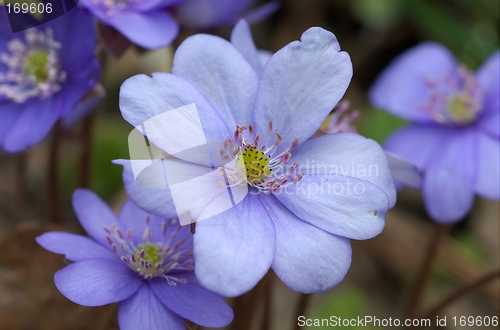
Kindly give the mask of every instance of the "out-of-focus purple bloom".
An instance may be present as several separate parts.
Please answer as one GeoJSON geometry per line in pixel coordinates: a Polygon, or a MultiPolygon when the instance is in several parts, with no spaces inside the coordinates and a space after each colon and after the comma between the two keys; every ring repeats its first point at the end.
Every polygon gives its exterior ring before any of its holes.
{"type": "Polygon", "coordinates": [[[80,0],[80,3],[92,11],[97,18],[103,23],[113,27],[135,44],[148,49],[155,49],[167,46],[177,37],[179,30],[179,24],[191,28],[204,29],[216,26],[235,24],[239,18],[249,16],[253,21],[257,21],[269,15],[279,7],[279,3],[275,1],[261,6],[249,12],[249,8],[256,0],[80,0]]]}
{"type": "MultiPolygon", "coordinates": [[[[189,161],[166,159],[155,163],[169,168],[178,166],[178,171],[167,171],[167,181],[183,181],[183,185],[173,193],[169,187],[149,189],[137,184],[132,173],[132,161],[116,161],[124,166],[124,183],[131,199],[144,209],[160,215],[179,214],[187,211],[194,220],[207,219],[197,222],[194,243],[197,277],[203,285],[224,295],[235,296],[251,289],[271,267],[286,285],[297,291],[308,293],[329,290],[341,281],[350,267],[351,257],[350,239],[366,239],[374,237],[383,230],[386,211],[394,205],[396,196],[391,173],[382,149],[377,143],[353,133],[331,134],[309,140],[344,94],[352,76],[352,66],[348,53],[342,52],[334,34],[320,28],[312,28],[303,33],[301,40],[290,43],[269,58],[260,56],[255,46],[247,23],[241,20],[232,32],[231,43],[216,36],[196,35],[182,43],[175,54],[172,74],[156,73],[151,77],[140,75],[128,79],[121,87],[120,106],[124,118],[136,127],[152,118],[193,103],[197,106],[205,137],[214,148],[211,157],[236,162],[236,169],[212,168],[210,163],[187,156],[189,161]],[[229,190],[234,206],[221,213],[229,190]],[[174,210],[168,202],[175,195],[179,203],[174,210]]],[[[197,128],[187,119],[166,129],[160,129],[161,135],[147,135],[151,142],[168,153],[186,156],[173,150],[189,144],[197,128]]],[[[164,177],[151,177],[151,182],[164,177]]],[[[140,173],[148,179],[146,170],[140,173]]]]}
{"type": "Polygon", "coordinates": [[[5,8],[0,6],[0,146],[8,152],[21,151],[38,142],[48,133],[58,119],[67,115],[74,107],[84,94],[95,86],[100,79],[100,67],[94,55],[96,40],[90,15],[86,10],[77,8],[52,21],[16,34],[11,32],[5,8]]]}
{"type": "Polygon", "coordinates": [[[37,242],[46,249],[55,253],[64,254],[67,259],[75,262],[55,273],[55,283],[60,292],[71,301],[84,306],[98,306],[119,302],[118,318],[121,330],[154,329],[185,330],[185,319],[206,327],[223,327],[230,323],[233,317],[232,311],[223,298],[201,287],[193,274],[192,239],[188,227],[181,227],[177,219],[169,220],[148,214],[130,202],[125,203],[118,218],[100,198],[90,191],[81,189],[76,191],[73,196],[73,206],[80,222],[90,237],[61,232],[50,232],[37,237],[37,242]]]}
{"type": "Polygon", "coordinates": [[[181,25],[189,28],[200,29],[205,29],[223,25],[234,25],[242,18],[251,23],[259,21],[265,18],[277,10],[280,6],[279,1],[271,1],[252,10],[248,10],[257,0],[183,0],[177,8],[178,18],[181,25]]]}
{"type": "Polygon", "coordinates": [[[428,212],[433,219],[442,223],[450,223],[462,219],[471,208],[475,193],[483,197],[496,200],[500,198],[500,141],[499,99],[500,95],[500,51],[493,54],[474,74],[458,64],[451,53],[444,46],[434,43],[424,43],[407,51],[394,60],[376,81],[370,92],[370,99],[375,106],[385,109],[412,122],[409,126],[403,128],[391,135],[385,145],[386,149],[414,163],[420,170],[424,171],[423,190],[424,200],[428,212]]]}

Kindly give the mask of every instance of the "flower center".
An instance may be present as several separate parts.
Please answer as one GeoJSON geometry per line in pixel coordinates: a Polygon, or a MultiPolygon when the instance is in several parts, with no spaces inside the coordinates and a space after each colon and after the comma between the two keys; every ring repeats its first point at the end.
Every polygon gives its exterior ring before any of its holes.
{"type": "Polygon", "coordinates": [[[473,74],[465,68],[461,67],[458,72],[458,79],[448,75],[439,80],[430,79],[426,82],[430,90],[430,101],[424,105],[424,109],[429,112],[436,122],[441,123],[459,125],[465,125],[474,122],[480,110],[481,98],[483,97],[483,93],[477,80],[473,74]]]}
{"type": "Polygon", "coordinates": [[[149,243],[145,243],[138,245],[134,255],[136,260],[136,261],[132,266],[136,269],[140,269],[140,273],[147,274],[156,275],[157,268],[161,267],[163,260],[163,253],[161,249],[161,245],[149,243]]]}
{"type": "MultiPolygon", "coordinates": [[[[223,160],[228,160],[232,158],[224,167],[218,167],[220,175],[226,178],[228,183],[219,180],[219,184],[225,187],[229,187],[241,184],[247,184],[257,189],[261,192],[267,193],[274,192],[279,188],[289,181],[293,182],[297,182],[303,178],[303,174],[296,175],[295,173],[298,163],[295,163],[290,166],[287,165],[291,157],[290,150],[294,148],[298,143],[298,139],[294,139],[290,147],[278,155],[274,155],[282,140],[282,136],[276,132],[276,139],[270,148],[264,146],[259,149],[259,143],[261,138],[260,134],[253,136],[253,129],[251,125],[247,126],[237,125],[233,139],[228,138],[224,143],[224,149],[220,151],[223,160]],[[249,136],[253,138],[253,143],[249,144],[244,137],[242,133],[248,129],[249,136]]],[[[269,123],[269,131],[272,132],[272,120],[269,123]]]]}
{"type": "Polygon", "coordinates": [[[192,248],[184,246],[188,241],[187,237],[178,240],[177,236],[182,228],[176,219],[171,220],[173,225],[177,225],[171,234],[167,235],[167,222],[161,223],[161,240],[157,242],[151,242],[152,232],[149,226],[149,216],[146,220],[146,226],[141,244],[134,241],[132,231],[128,228],[125,235],[115,224],[111,228],[103,227],[107,235],[107,240],[111,247],[114,253],[120,256],[121,260],[140,276],[147,280],[157,277],[164,277],[170,285],[177,285],[177,283],[186,283],[186,279],[175,276],[171,272],[188,272],[193,270],[192,248]]]}
{"type": "Polygon", "coordinates": [[[238,168],[244,167],[244,171],[240,171],[239,174],[243,176],[246,175],[247,181],[253,184],[257,184],[263,181],[266,177],[270,175],[272,171],[269,167],[270,155],[266,156],[264,152],[264,146],[260,151],[257,146],[246,146],[242,148],[242,150],[237,156],[238,168]]]}
{"type": "Polygon", "coordinates": [[[48,52],[41,50],[31,50],[25,58],[24,68],[24,72],[28,75],[34,76],[37,82],[41,82],[45,81],[48,77],[48,62],[49,56],[48,52]]]}
{"type": "Polygon", "coordinates": [[[469,123],[473,121],[476,116],[476,112],[467,95],[461,94],[455,94],[450,97],[448,101],[449,114],[452,120],[457,123],[469,123]]]}
{"type": "Polygon", "coordinates": [[[37,97],[41,99],[47,98],[58,92],[61,87],[61,83],[66,80],[66,73],[60,69],[60,63],[59,52],[62,45],[54,40],[52,30],[49,28],[44,31],[39,31],[35,29],[28,29],[25,33],[25,40],[13,39],[7,43],[7,48],[9,52],[0,54],[0,61],[6,65],[7,69],[6,73],[0,73],[0,96],[4,96],[8,99],[18,103],[23,103],[28,99],[32,97],[37,97]]]}

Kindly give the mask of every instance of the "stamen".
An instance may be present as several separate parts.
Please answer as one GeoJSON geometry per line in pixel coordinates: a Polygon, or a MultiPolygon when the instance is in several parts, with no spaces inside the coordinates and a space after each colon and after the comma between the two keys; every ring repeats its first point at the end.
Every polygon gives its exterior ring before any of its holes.
{"type": "Polygon", "coordinates": [[[328,115],[320,129],[322,131],[327,134],[333,134],[343,132],[355,132],[356,130],[354,123],[360,115],[360,111],[354,110],[348,113],[350,106],[350,101],[344,100],[339,102],[330,115],[328,115]]]}
{"type": "MultiPolygon", "coordinates": [[[[237,124],[233,141],[226,140],[224,144],[224,149],[219,152],[224,155],[228,152],[232,152],[235,157],[223,167],[218,168],[219,174],[228,181],[222,180],[217,182],[223,187],[230,187],[242,184],[247,184],[265,193],[272,192],[288,182],[297,182],[294,172],[299,164],[295,164],[285,170],[285,166],[293,156],[289,151],[298,145],[298,138],[294,138],[289,148],[278,155],[274,156],[275,152],[283,140],[282,136],[279,132],[275,132],[276,139],[269,149],[264,146],[259,148],[259,144],[262,136],[258,134],[252,138],[253,144],[248,144],[241,133],[249,127],[249,133],[253,133],[252,125],[244,126],[237,124]],[[239,144],[239,148],[234,148],[234,144],[239,144]],[[289,175],[291,180],[288,180],[289,175]]],[[[269,121],[269,127],[272,131],[272,121],[269,121]]],[[[248,137],[251,138],[252,134],[248,137]]]]}

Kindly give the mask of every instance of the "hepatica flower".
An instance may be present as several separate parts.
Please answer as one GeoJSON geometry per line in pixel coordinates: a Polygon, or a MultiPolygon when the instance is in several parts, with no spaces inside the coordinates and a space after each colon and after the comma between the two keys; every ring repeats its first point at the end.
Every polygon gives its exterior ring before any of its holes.
{"type": "MultiPolygon", "coordinates": [[[[93,29],[91,16],[84,10],[77,8],[52,21],[16,34],[11,32],[4,6],[0,8],[0,144],[6,151],[13,152],[20,151],[38,142],[47,134],[58,119],[67,115],[86,92],[93,88],[100,79],[100,67],[94,56],[94,50],[96,41],[93,29]]],[[[19,19],[31,19],[27,16],[18,16],[19,19]]]]}
{"type": "Polygon", "coordinates": [[[496,52],[474,73],[458,63],[447,49],[437,43],[424,43],[409,50],[395,59],[376,81],[370,92],[370,98],[373,104],[410,121],[409,125],[397,131],[391,135],[385,145],[386,149],[412,162],[424,172],[424,177],[422,189],[427,210],[431,217],[442,224],[461,220],[471,208],[475,193],[483,197],[496,200],[500,198],[500,187],[498,183],[500,179],[500,138],[499,101],[500,53],[496,52]]]}
{"type": "Polygon", "coordinates": [[[170,220],[147,214],[129,201],[125,203],[118,217],[93,193],[87,190],[77,190],[73,196],[73,205],[81,225],[91,237],[61,232],[50,232],[37,237],[37,242],[47,250],[65,255],[67,259],[74,262],[55,274],[55,283],[60,292],[71,301],[84,306],[97,306],[119,302],[118,314],[120,330],[145,330],[152,329],[185,330],[185,318],[204,327],[223,327],[230,323],[233,317],[233,312],[221,297],[201,287],[192,273],[193,269],[192,240],[188,227],[180,227],[178,219],[170,220]]]}
{"type": "Polygon", "coordinates": [[[259,56],[246,23],[242,20],[233,31],[231,43],[216,36],[196,35],[183,42],[175,54],[172,74],[156,73],[151,77],[140,75],[128,79],[121,87],[120,106],[123,117],[160,149],[179,158],[173,160],[167,157],[147,168],[135,179],[134,164],[151,164],[151,160],[116,161],[124,166],[124,182],[132,200],[149,212],[163,215],[188,213],[197,222],[194,237],[195,273],[203,285],[223,295],[234,296],[249,290],[263,277],[270,267],[292,289],[308,293],[328,290],[338,284],[348,271],[351,260],[350,239],[366,239],[376,236],[383,230],[385,213],[395,203],[395,192],[390,171],[382,149],[373,141],[352,133],[326,135],[309,140],[343,95],[353,74],[349,54],[342,52],[334,34],[320,28],[311,28],[302,35],[301,40],[290,43],[269,58],[259,56]],[[192,109],[195,104],[209,151],[208,155],[194,152],[203,148],[192,109]],[[167,187],[146,187],[138,181],[163,181],[163,174],[154,176],[156,166],[166,169],[167,187]],[[172,116],[165,127],[154,120],[163,116],[172,116]],[[191,115],[182,118],[180,108],[191,115]],[[168,203],[169,198],[175,201],[175,209],[168,203]]]}
{"type": "Polygon", "coordinates": [[[232,24],[245,15],[249,15],[254,21],[267,16],[277,9],[278,5],[276,2],[264,5],[248,13],[248,8],[256,1],[252,0],[79,0],[87,8],[103,23],[113,27],[135,44],[148,49],[155,49],[167,46],[177,37],[179,30],[179,24],[194,28],[209,28],[220,25],[232,24]]]}

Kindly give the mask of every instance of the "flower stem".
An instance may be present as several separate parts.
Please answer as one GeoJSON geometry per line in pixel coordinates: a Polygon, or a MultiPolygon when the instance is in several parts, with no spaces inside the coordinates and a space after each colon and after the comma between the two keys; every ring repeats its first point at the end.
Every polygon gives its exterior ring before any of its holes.
{"type": "MultiPolygon", "coordinates": [[[[234,314],[235,316],[230,328],[232,330],[248,330],[251,328],[255,313],[265,294],[265,290],[267,289],[267,282],[272,274],[269,272],[252,290],[240,296],[233,299],[232,308],[233,306],[234,314]]],[[[264,319],[265,317],[266,310],[264,311],[264,319]]],[[[268,306],[264,306],[265,309],[268,306]]]]}
{"type": "Polygon", "coordinates": [[[299,299],[295,315],[293,329],[298,330],[302,329],[301,328],[301,327],[297,321],[300,316],[305,316],[310,299],[311,295],[313,294],[307,294],[301,293],[299,299]]]}
{"type": "Polygon", "coordinates": [[[79,187],[84,188],[90,188],[91,172],[91,160],[92,138],[92,132],[95,120],[95,112],[91,111],[83,120],[82,127],[82,135],[81,133],[82,145],[80,163],[81,168],[80,169],[79,187]]]}
{"type": "Polygon", "coordinates": [[[18,208],[19,212],[17,212],[19,219],[19,221],[26,219],[27,205],[28,200],[27,175],[26,167],[27,161],[27,156],[26,152],[23,152],[18,155],[16,164],[17,176],[17,184],[19,188],[18,191],[18,208]]]}
{"type": "Polygon", "coordinates": [[[271,327],[271,320],[272,298],[272,278],[271,274],[267,274],[264,278],[263,291],[263,316],[261,325],[260,330],[269,330],[271,327]]]}
{"type": "Polygon", "coordinates": [[[59,205],[60,207],[59,198],[59,182],[58,178],[59,172],[59,148],[62,130],[59,120],[54,126],[52,140],[50,146],[49,156],[48,177],[48,188],[49,210],[49,221],[56,224],[61,224],[61,219],[59,211],[59,205]]]}
{"type": "Polygon", "coordinates": [[[434,262],[437,255],[439,246],[442,239],[449,230],[450,226],[437,223],[435,223],[433,237],[427,249],[423,262],[412,289],[407,307],[404,314],[406,318],[410,318],[415,314],[424,292],[428,281],[430,277],[434,262]]]}
{"type": "Polygon", "coordinates": [[[434,307],[430,309],[426,316],[426,317],[430,318],[438,315],[451,304],[471,293],[482,286],[491,281],[498,279],[500,276],[500,270],[495,270],[495,271],[488,273],[476,281],[468,285],[464,286],[451,294],[445,298],[434,307]]]}

